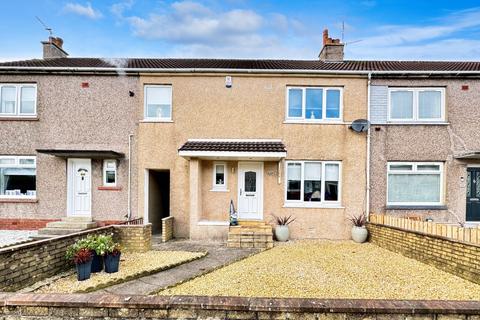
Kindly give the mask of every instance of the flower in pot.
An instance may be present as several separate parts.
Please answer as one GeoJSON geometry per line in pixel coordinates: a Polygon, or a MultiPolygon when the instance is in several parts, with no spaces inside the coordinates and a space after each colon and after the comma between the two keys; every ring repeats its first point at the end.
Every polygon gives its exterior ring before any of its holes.
{"type": "Polygon", "coordinates": [[[92,255],[91,250],[88,248],[79,246],[79,244],[77,243],[68,248],[66,255],[67,259],[75,264],[77,273],[77,277],[78,281],[82,281],[90,278],[91,273],[92,255]]]}
{"type": "Polygon", "coordinates": [[[118,272],[121,253],[121,249],[119,243],[115,243],[112,239],[108,244],[104,258],[105,266],[105,272],[109,273],[113,273],[118,272]]]}
{"type": "Polygon", "coordinates": [[[103,239],[104,235],[90,235],[85,239],[79,240],[84,242],[86,247],[91,250],[92,255],[92,259],[91,272],[95,273],[99,272],[103,270],[103,257],[105,253],[104,244],[102,243],[106,242],[103,239]]]}
{"type": "Polygon", "coordinates": [[[295,218],[292,217],[292,215],[280,217],[273,215],[275,222],[276,225],[274,231],[275,229],[275,236],[277,241],[286,242],[289,238],[289,229],[288,225],[295,221],[295,218]]]}
{"type": "Polygon", "coordinates": [[[348,219],[353,225],[351,232],[352,236],[352,240],[357,243],[362,243],[366,241],[368,237],[368,231],[365,226],[367,221],[366,217],[364,213],[360,215],[356,216],[352,216],[348,219]]]}

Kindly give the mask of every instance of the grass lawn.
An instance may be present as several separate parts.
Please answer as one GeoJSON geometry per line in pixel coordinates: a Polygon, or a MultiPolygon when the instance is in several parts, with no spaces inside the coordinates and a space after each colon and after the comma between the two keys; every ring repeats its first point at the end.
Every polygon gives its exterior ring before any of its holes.
{"type": "Polygon", "coordinates": [[[480,300],[480,285],[478,285],[430,266],[383,249],[371,244],[358,244],[348,241],[337,242],[331,241],[302,241],[288,243],[263,252],[172,288],[160,292],[159,295],[193,295],[263,297],[343,298],[390,299],[480,300]]]}
{"type": "Polygon", "coordinates": [[[149,251],[144,253],[122,253],[121,258],[119,272],[109,274],[104,272],[92,273],[90,279],[82,281],[77,281],[77,275],[70,272],[63,277],[56,277],[41,281],[41,286],[34,291],[44,293],[50,292],[61,293],[88,292],[100,289],[115,284],[141,277],[152,273],[157,272],[203,257],[207,254],[203,252],[167,251],[149,251]]]}

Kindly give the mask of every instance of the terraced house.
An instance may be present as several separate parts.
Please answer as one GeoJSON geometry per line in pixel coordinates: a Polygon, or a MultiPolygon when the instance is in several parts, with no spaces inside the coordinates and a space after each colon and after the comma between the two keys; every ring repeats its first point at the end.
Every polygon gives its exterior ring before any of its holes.
{"type": "Polygon", "coordinates": [[[480,64],[463,62],[348,61],[343,59],[343,43],[329,37],[326,30],[322,49],[317,60],[151,59],[67,58],[58,38],[45,42],[45,59],[0,63],[1,110],[0,181],[0,222],[6,227],[41,227],[48,221],[69,218],[65,223],[54,222],[49,229],[73,228],[79,219],[90,226],[89,221],[104,223],[137,217],[152,225],[154,233],[162,232],[162,219],[173,216],[175,237],[224,240],[244,226],[268,231],[273,216],[293,215],[297,220],[291,226],[291,238],[317,238],[344,239],[349,237],[348,217],[368,212],[404,215],[409,214],[450,222],[478,222],[477,199],[478,157],[478,100],[480,64]],[[352,121],[368,118],[373,124],[367,132],[352,129],[352,121]],[[230,202],[236,207],[241,227],[230,227],[230,202]]]}

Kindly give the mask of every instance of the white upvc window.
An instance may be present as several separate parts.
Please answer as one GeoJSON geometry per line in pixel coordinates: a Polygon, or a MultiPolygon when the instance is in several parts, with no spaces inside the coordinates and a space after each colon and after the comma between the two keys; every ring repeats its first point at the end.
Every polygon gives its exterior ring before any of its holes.
{"type": "Polygon", "coordinates": [[[27,117],[36,116],[37,112],[37,88],[36,84],[0,83],[0,117],[27,117]]]}
{"type": "Polygon", "coordinates": [[[343,88],[339,87],[287,87],[286,96],[286,121],[295,122],[336,122],[341,121],[343,109],[343,88]]]}
{"type": "Polygon", "coordinates": [[[410,206],[437,206],[443,204],[443,183],[444,175],[443,168],[444,166],[442,162],[388,162],[387,175],[387,205],[410,206]]]}
{"type": "Polygon", "coordinates": [[[0,156],[0,198],[36,198],[36,156],[0,156]]]}
{"type": "Polygon", "coordinates": [[[339,206],[341,197],[341,161],[286,161],[285,180],[285,201],[286,205],[297,205],[300,207],[318,207],[328,205],[339,206]]]}
{"type": "Polygon", "coordinates": [[[163,122],[170,122],[172,119],[172,85],[145,85],[144,90],[144,120],[163,122]]]}
{"type": "Polygon", "coordinates": [[[103,185],[106,186],[112,187],[117,185],[117,161],[115,160],[104,160],[103,167],[103,185]]]}
{"type": "Polygon", "coordinates": [[[227,167],[226,163],[222,162],[214,162],[213,167],[213,185],[212,187],[213,191],[223,191],[227,189],[227,167]]]}
{"type": "Polygon", "coordinates": [[[389,88],[388,111],[388,118],[389,122],[440,122],[445,121],[445,88],[389,88]]]}

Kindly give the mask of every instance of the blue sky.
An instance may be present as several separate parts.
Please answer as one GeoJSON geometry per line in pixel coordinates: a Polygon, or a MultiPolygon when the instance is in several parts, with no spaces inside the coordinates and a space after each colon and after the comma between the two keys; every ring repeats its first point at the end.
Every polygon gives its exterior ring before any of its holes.
{"type": "Polygon", "coordinates": [[[344,0],[311,1],[301,0],[266,0],[262,1],[242,0],[189,0],[185,1],[107,0],[90,1],[76,0],[65,1],[59,0],[0,0],[0,17],[1,41],[0,60],[9,60],[41,57],[41,41],[47,38],[48,34],[34,17],[38,16],[49,26],[53,28],[54,34],[65,39],[64,48],[72,57],[188,57],[316,59],[322,44],[322,30],[328,26],[331,37],[341,37],[342,21],[345,25],[346,59],[416,60],[478,60],[480,56],[480,1],[456,1],[344,0]]]}

